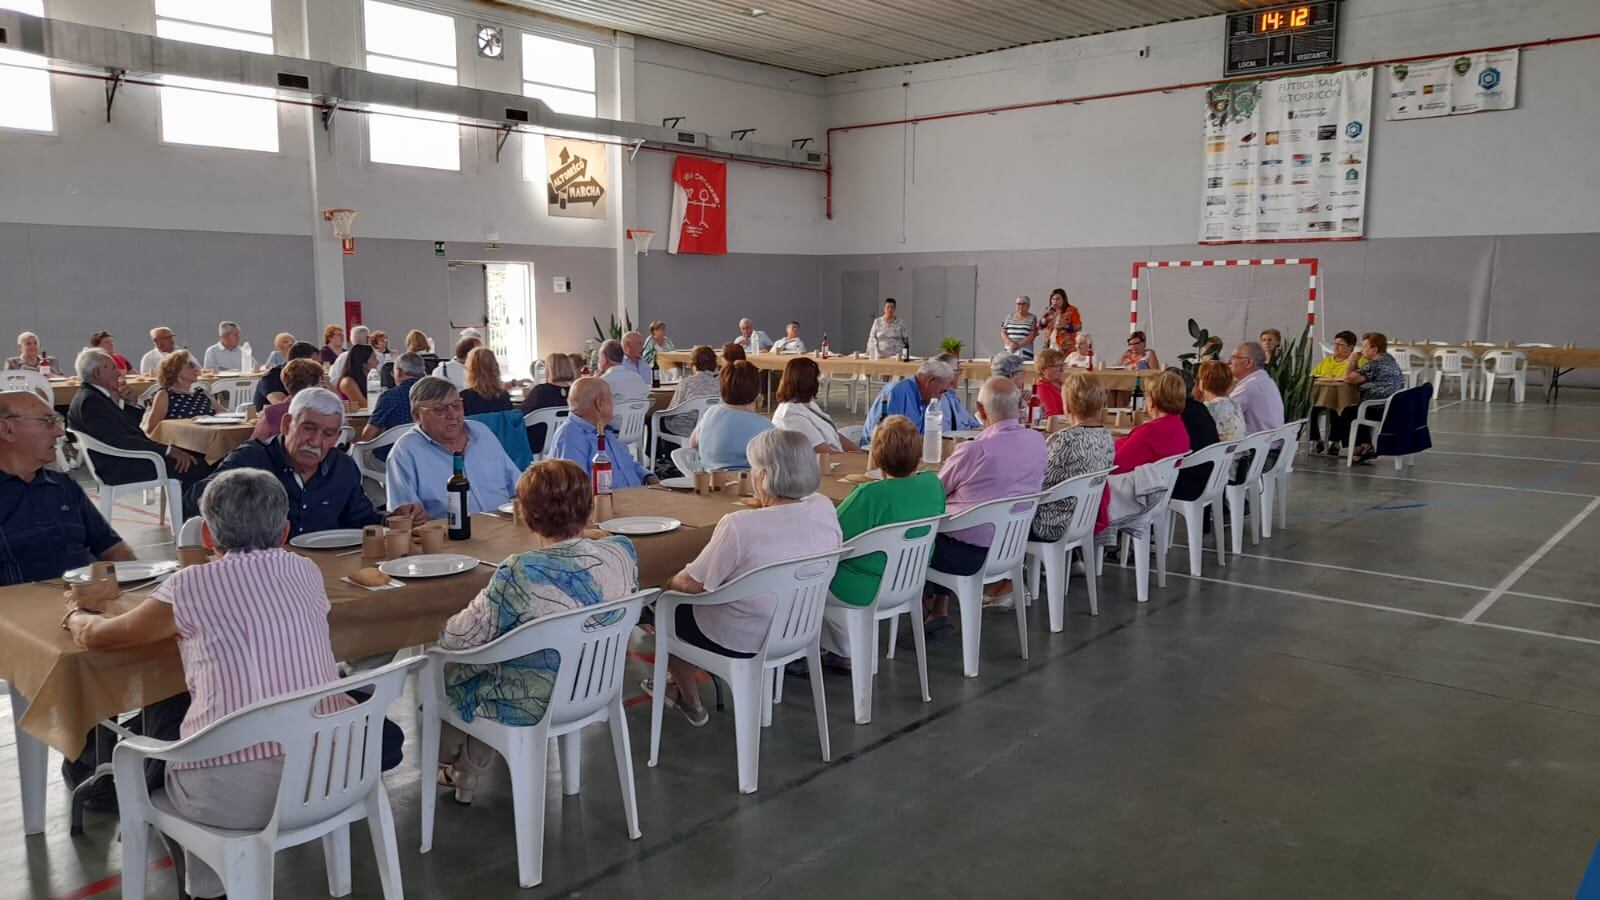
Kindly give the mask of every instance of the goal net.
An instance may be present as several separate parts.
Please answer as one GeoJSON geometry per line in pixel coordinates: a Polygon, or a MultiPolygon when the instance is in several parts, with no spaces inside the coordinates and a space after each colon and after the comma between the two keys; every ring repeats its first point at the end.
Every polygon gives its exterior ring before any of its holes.
{"type": "MultiPolygon", "coordinates": [[[[1180,356],[1195,350],[1188,328],[1189,319],[1223,341],[1224,349],[1218,358],[1226,360],[1232,347],[1243,341],[1256,340],[1264,329],[1276,328],[1286,344],[1297,339],[1311,322],[1313,340],[1321,342],[1321,301],[1317,289],[1317,259],[1281,259],[1152,261],[1134,263],[1129,330],[1143,330],[1163,365],[1177,365],[1180,356]]],[[[1108,350],[1118,347],[1120,341],[1109,345],[1108,350]]]]}

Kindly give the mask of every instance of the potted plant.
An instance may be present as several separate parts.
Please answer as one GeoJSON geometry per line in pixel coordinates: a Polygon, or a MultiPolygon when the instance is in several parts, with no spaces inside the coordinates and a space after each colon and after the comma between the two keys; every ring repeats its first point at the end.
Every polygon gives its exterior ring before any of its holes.
{"type": "Polygon", "coordinates": [[[620,324],[613,314],[609,320],[609,327],[604,330],[596,317],[592,317],[598,339],[601,343],[607,339],[620,340],[623,334],[634,330],[634,325],[625,315],[624,319],[620,324]]]}
{"type": "Polygon", "coordinates": [[[1307,417],[1310,411],[1313,361],[1313,345],[1309,323],[1297,339],[1286,344],[1267,369],[1283,398],[1285,422],[1291,422],[1307,417]]]}
{"type": "Polygon", "coordinates": [[[959,358],[964,344],[959,338],[947,337],[941,341],[940,346],[941,351],[953,354],[959,358]]]}

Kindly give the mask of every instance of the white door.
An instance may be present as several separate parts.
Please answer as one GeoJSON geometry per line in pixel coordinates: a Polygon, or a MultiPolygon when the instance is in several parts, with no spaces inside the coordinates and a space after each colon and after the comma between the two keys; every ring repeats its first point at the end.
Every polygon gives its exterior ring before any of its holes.
{"type": "Polygon", "coordinates": [[[518,379],[530,376],[532,362],[538,358],[531,265],[524,263],[491,263],[485,265],[485,290],[488,346],[499,360],[503,378],[518,379]]]}

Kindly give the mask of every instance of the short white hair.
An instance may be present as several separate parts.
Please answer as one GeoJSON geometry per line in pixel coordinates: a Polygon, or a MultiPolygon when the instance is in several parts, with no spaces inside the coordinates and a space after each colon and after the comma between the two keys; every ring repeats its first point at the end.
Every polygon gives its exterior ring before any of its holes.
{"type": "Polygon", "coordinates": [[[917,371],[918,377],[926,377],[935,378],[941,381],[953,381],[956,377],[956,368],[945,361],[935,358],[931,358],[922,362],[917,371]]]}
{"type": "Polygon", "coordinates": [[[352,344],[365,344],[370,342],[370,329],[364,325],[357,325],[352,328],[349,336],[352,344]]]}
{"type": "Polygon", "coordinates": [[[16,341],[19,345],[24,341],[30,338],[38,340],[36,333],[25,331],[18,334],[16,341]]]}
{"type": "Polygon", "coordinates": [[[1079,343],[1087,343],[1092,344],[1094,339],[1090,333],[1086,332],[1081,332],[1077,335],[1076,342],[1079,343]]]}
{"type": "Polygon", "coordinates": [[[172,330],[167,326],[156,326],[149,331],[149,336],[152,341],[156,340],[159,333],[164,331],[171,333],[172,330]]]}
{"type": "Polygon", "coordinates": [[[800,432],[781,428],[773,428],[760,433],[747,444],[746,453],[753,472],[760,471],[765,473],[765,487],[768,492],[781,499],[802,499],[816,492],[820,484],[820,471],[815,452],[809,438],[800,432]]]}
{"type": "Polygon", "coordinates": [[[100,370],[107,367],[115,368],[115,363],[109,354],[98,348],[85,348],[77,357],[75,361],[75,370],[79,378],[84,382],[92,382],[100,370]]]}
{"type": "Polygon", "coordinates": [[[753,327],[753,322],[748,318],[741,318],[739,322],[739,326],[742,327],[749,325],[753,327]]]}
{"type": "Polygon", "coordinates": [[[342,428],[345,422],[345,411],[344,404],[335,393],[325,388],[314,387],[304,389],[294,394],[290,401],[288,415],[291,420],[299,417],[301,413],[308,411],[317,415],[339,415],[342,428]]]}
{"type": "Polygon", "coordinates": [[[1011,378],[1023,371],[1024,361],[1021,355],[1006,351],[1000,351],[991,360],[991,374],[999,377],[1011,378]]]}
{"type": "Polygon", "coordinates": [[[1020,391],[1011,380],[1002,376],[994,376],[984,382],[979,392],[978,403],[986,412],[991,423],[1017,418],[1020,411],[1020,391]]]}
{"type": "Polygon", "coordinates": [[[222,320],[218,326],[218,335],[221,336],[233,330],[239,330],[240,327],[238,323],[230,320],[222,320]]]}

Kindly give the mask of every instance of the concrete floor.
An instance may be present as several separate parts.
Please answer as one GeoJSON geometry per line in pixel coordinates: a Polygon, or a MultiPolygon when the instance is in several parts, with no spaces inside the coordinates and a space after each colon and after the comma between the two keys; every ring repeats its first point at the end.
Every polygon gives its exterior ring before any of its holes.
{"type": "MultiPolygon", "coordinates": [[[[1384,462],[1350,471],[1328,459],[1301,459],[1291,492],[1290,526],[1220,569],[1210,554],[1201,579],[1188,578],[1185,550],[1173,550],[1168,586],[1136,606],[1130,572],[1107,566],[1098,618],[1088,616],[1081,580],[1072,584],[1066,631],[1049,635],[1041,608],[1031,618],[1031,661],[1020,661],[1010,616],[987,617],[980,679],[960,678],[958,640],[931,645],[932,704],[917,703],[913,655],[882,663],[871,726],[851,723],[848,679],[826,677],[833,763],[821,763],[808,687],[792,678],[763,740],[759,794],[737,795],[731,712],[696,731],[669,710],[659,769],[647,768],[648,705],[630,707],[643,840],[627,840],[607,734],[590,730],[583,794],[563,798],[551,755],[543,895],[1054,897],[1572,897],[1595,848],[1596,795],[1600,793],[1600,554],[1600,393],[1569,389],[1558,405],[1444,401],[1434,420],[1436,448],[1401,475],[1384,462]]],[[[434,851],[418,855],[418,749],[408,740],[406,763],[387,778],[396,813],[406,888],[413,897],[518,896],[509,797],[491,785],[471,808],[441,800],[434,851]]],[[[116,897],[121,862],[113,817],[92,815],[84,838],[68,837],[64,791],[52,776],[47,834],[22,839],[15,778],[0,776],[0,897],[116,897]]],[[[325,896],[321,851],[309,846],[278,857],[278,897],[325,896]]],[[[354,837],[355,897],[381,896],[362,825],[354,837]]],[[[141,510],[126,510],[116,523],[135,543],[161,540],[141,510]]],[[[176,896],[170,865],[155,851],[151,896],[176,896]]],[[[0,723],[0,770],[15,771],[10,722],[0,723]]],[[[392,715],[414,735],[413,719],[397,705],[392,715]]]]}

